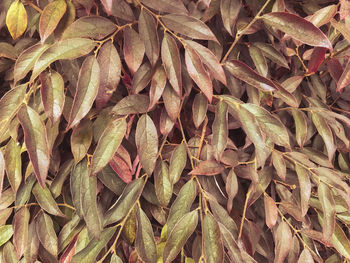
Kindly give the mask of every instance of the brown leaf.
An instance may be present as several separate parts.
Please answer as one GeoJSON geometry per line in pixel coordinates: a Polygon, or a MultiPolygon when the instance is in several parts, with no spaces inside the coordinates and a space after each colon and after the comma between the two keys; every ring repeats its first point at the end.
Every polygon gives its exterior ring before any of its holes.
{"type": "Polygon", "coordinates": [[[278,209],[275,202],[271,197],[266,194],[264,196],[265,215],[266,226],[267,225],[271,230],[275,225],[277,220],[278,214],[278,209]]]}
{"type": "Polygon", "coordinates": [[[275,255],[274,263],[283,263],[290,249],[290,244],[292,241],[292,234],[290,228],[286,222],[282,221],[279,225],[276,231],[275,238],[275,255]]]}
{"type": "Polygon", "coordinates": [[[234,34],[234,27],[240,11],[242,5],[241,0],[222,0],[224,1],[220,1],[220,5],[221,17],[223,21],[224,26],[228,33],[232,35],[234,34]]]}

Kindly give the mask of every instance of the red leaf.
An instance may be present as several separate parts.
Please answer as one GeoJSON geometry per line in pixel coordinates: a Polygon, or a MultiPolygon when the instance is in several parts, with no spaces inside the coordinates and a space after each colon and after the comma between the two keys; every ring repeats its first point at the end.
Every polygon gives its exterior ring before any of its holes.
{"type": "Polygon", "coordinates": [[[130,183],[132,180],[132,174],[128,165],[125,161],[116,154],[115,154],[112,159],[109,163],[110,166],[125,183],[130,183]]]}
{"type": "Polygon", "coordinates": [[[343,69],[341,64],[337,58],[333,58],[327,62],[327,68],[332,78],[337,82],[338,82],[343,72],[343,69]]]}
{"type": "Polygon", "coordinates": [[[321,64],[325,57],[326,51],[327,49],[323,47],[315,47],[311,55],[311,59],[308,64],[308,74],[311,74],[316,72],[321,64]]]}
{"type": "Polygon", "coordinates": [[[339,79],[337,83],[337,87],[336,91],[339,92],[341,92],[346,86],[350,84],[350,60],[349,60],[346,66],[339,79]]]}

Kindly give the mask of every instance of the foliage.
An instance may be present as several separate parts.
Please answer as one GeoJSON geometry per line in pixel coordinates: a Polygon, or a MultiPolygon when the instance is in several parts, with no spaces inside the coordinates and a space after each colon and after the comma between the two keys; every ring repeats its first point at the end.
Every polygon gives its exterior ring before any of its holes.
{"type": "Polygon", "coordinates": [[[349,226],[350,222],[350,118],[350,1],[315,0],[309,1],[263,0],[2,0],[0,8],[0,262],[148,262],[275,262],[350,262],[349,226]]]}

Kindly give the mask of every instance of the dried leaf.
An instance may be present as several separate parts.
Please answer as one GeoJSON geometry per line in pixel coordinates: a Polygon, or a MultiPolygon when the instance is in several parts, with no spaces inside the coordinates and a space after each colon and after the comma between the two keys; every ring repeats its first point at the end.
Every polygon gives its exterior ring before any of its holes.
{"type": "Polygon", "coordinates": [[[314,263],[314,261],[312,255],[308,249],[306,248],[304,248],[304,249],[300,255],[300,256],[297,263],[314,263]]]}

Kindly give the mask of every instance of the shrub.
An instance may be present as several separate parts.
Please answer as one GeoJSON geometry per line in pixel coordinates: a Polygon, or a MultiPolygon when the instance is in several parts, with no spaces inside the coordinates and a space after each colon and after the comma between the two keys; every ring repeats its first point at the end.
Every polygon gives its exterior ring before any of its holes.
{"type": "Polygon", "coordinates": [[[0,122],[0,249],[3,262],[151,262],[276,262],[350,262],[349,226],[350,222],[350,140],[350,88],[350,6],[349,1],[219,0],[3,0],[0,4],[0,75],[1,79],[0,122]]]}

